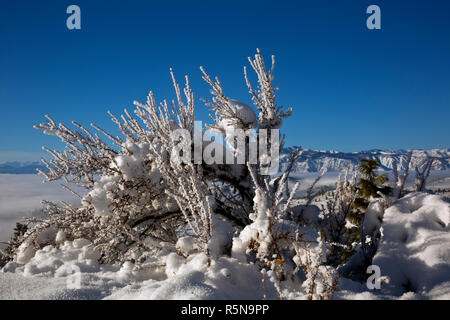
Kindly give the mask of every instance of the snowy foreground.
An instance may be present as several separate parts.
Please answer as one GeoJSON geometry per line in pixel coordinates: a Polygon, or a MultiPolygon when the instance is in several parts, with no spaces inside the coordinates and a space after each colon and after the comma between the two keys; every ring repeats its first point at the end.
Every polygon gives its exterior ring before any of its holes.
{"type": "MultiPolygon", "coordinates": [[[[202,253],[188,255],[187,259],[176,253],[169,247],[163,247],[159,254],[137,268],[130,263],[126,263],[121,266],[98,265],[99,252],[91,248],[89,241],[80,238],[72,242],[66,241],[59,249],[49,246],[36,252],[23,252],[20,257],[22,263],[9,262],[0,273],[0,299],[263,299],[265,292],[268,299],[278,299],[277,291],[267,280],[265,290],[261,274],[254,265],[241,262],[233,257],[224,256],[211,260],[211,266],[207,267],[206,256],[202,253]]],[[[375,227],[381,228],[382,238],[372,264],[379,266],[381,271],[381,290],[369,290],[365,284],[342,278],[333,299],[450,299],[450,200],[446,197],[424,193],[412,193],[395,202],[386,210],[383,217],[377,216],[378,211],[373,210],[368,221],[375,227]]],[[[289,299],[306,299],[306,292],[304,288],[283,283],[282,287],[283,297],[289,299]]],[[[177,249],[186,255],[193,250],[192,243],[182,238],[177,244],[177,249]]]]}

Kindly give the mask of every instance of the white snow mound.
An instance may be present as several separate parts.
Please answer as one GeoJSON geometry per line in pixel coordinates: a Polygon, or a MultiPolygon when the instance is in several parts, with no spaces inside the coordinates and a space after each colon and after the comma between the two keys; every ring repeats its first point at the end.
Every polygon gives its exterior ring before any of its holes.
{"type": "Polygon", "coordinates": [[[372,263],[380,267],[382,275],[389,277],[389,283],[382,286],[382,290],[396,296],[400,296],[409,292],[425,297],[450,299],[450,292],[442,289],[450,287],[450,204],[449,199],[441,196],[415,192],[408,195],[397,201],[385,211],[382,227],[382,236],[377,252],[372,263]]]}

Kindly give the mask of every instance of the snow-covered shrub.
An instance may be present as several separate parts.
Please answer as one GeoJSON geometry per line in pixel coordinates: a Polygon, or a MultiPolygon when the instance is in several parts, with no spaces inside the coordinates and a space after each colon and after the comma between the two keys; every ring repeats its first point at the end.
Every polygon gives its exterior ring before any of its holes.
{"type": "Polygon", "coordinates": [[[339,275],[334,268],[324,263],[327,259],[326,255],[324,252],[324,245],[321,238],[318,243],[314,245],[310,243],[302,241],[298,241],[294,243],[296,254],[294,258],[297,268],[301,268],[306,276],[306,280],[301,284],[306,290],[308,300],[328,300],[332,298],[338,286],[339,280],[339,275]]]}
{"type": "MultiPolygon", "coordinates": [[[[327,263],[338,268],[341,276],[350,277],[359,280],[365,279],[367,266],[371,264],[372,259],[375,254],[381,234],[380,229],[383,214],[386,208],[390,206],[392,201],[390,197],[391,188],[384,185],[387,180],[385,175],[376,176],[375,171],[379,164],[374,160],[364,160],[359,167],[361,178],[357,182],[357,171],[350,180],[347,171],[343,182],[340,176],[336,188],[337,189],[326,195],[325,203],[322,207],[323,217],[323,233],[328,250],[327,263]]],[[[397,185],[394,189],[396,195],[402,194],[407,175],[407,171],[400,178],[395,170],[394,174],[397,185]]]]}
{"type": "MultiPolygon", "coordinates": [[[[81,198],[81,204],[76,207],[65,204],[59,205],[46,203],[48,217],[43,220],[29,220],[30,228],[14,245],[15,249],[31,254],[47,245],[58,245],[60,238],[70,240],[84,238],[92,242],[101,252],[100,262],[131,261],[139,262],[143,260],[159,247],[160,242],[170,243],[175,247],[179,237],[188,236],[194,237],[197,249],[204,250],[208,256],[221,254],[230,249],[232,230],[229,222],[237,229],[242,228],[251,222],[249,216],[252,210],[255,193],[247,166],[236,162],[221,164],[195,161],[196,145],[180,154],[179,143],[185,139],[194,141],[198,130],[194,125],[195,106],[193,93],[187,77],[183,91],[170,70],[177,99],[169,103],[164,99],[159,105],[150,91],[145,104],[135,102],[136,108],[133,115],[127,111],[119,118],[109,113],[121,132],[121,136],[114,136],[92,123],[95,133],[75,122],[73,129],[63,124],[58,124],[48,115],[48,122],[35,126],[46,134],[58,137],[65,145],[64,151],[46,149],[53,157],[52,161],[43,160],[49,170],[39,172],[45,176],[47,181],[64,180],[86,188],[85,194],[78,194],[67,186],[63,186],[81,198]],[[183,129],[187,136],[177,136],[178,129],[183,129]],[[103,134],[110,142],[103,140],[98,134],[103,134]]],[[[258,89],[253,89],[245,70],[245,79],[255,105],[259,112],[258,116],[248,105],[228,97],[224,94],[219,78],[212,80],[202,67],[203,77],[211,86],[212,100],[207,102],[214,112],[214,123],[210,127],[227,135],[235,129],[253,130],[280,128],[283,118],[290,115],[291,109],[285,112],[275,104],[275,93],[278,89],[273,86],[273,68],[267,72],[259,49],[254,59],[248,59],[258,78],[258,89]]],[[[269,162],[262,161],[254,165],[256,181],[261,181],[269,162]]],[[[266,159],[278,160],[275,155],[266,159]]],[[[269,144],[270,151],[275,148],[269,144]]]]}
{"type": "Polygon", "coordinates": [[[18,222],[15,227],[13,235],[8,243],[0,243],[1,244],[6,244],[6,246],[3,251],[0,248],[0,268],[4,266],[7,262],[12,260],[14,257],[15,251],[20,244],[21,242],[21,238],[28,229],[28,225],[18,222]]]}
{"type": "MultiPolygon", "coordinates": [[[[271,283],[263,287],[275,290],[280,298],[284,297],[283,291],[287,285],[293,285],[299,291],[307,292],[308,298],[320,299],[331,298],[336,286],[333,268],[324,267],[324,254],[319,233],[304,225],[290,208],[297,186],[289,192],[288,178],[295,162],[300,155],[300,148],[290,154],[290,162],[282,175],[270,176],[273,163],[278,170],[279,154],[284,144],[284,136],[280,138],[277,129],[281,127],[282,119],[291,115],[291,108],[284,112],[281,106],[276,105],[276,88],[273,84],[274,58],[270,71],[266,69],[259,49],[254,59],[248,59],[258,78],[258,89],[252,87],[244,67],[245,79],[254,104],[259,111],[258,115],[246,104],[227,97],[218,78],[213,81],[202,67],[203,79],[211,86],[212,100],[205,103],[214,111],[213,123],[209,128],[224,135],[228,146],[221,146],[224,155],[235,147],[237,129],[245,133],[244,148],[235,153],[233,163],[215,163],[204,158],[198,163],[195,138],[199,131],[194,122],[194,96],[187,77],[185,87],[181,90],[171,70],[176,99],[170,104],[164,100],[158,105],[151,91],[145,104],[136,102],[135,117],[127,111],[120,119],[109,113],[123,135],[116,138],[95,125],[91,126],[110,139],[111,143],[106,143],[96,134],[74,122],[77,129],[71,129],[47,116],[49,122],[35,127],[45,133],[59,137],[66,145],[64,152],[49,150],[54,160],[45,161],[49,172],[41,172],[50,181],[62,179],[86,187],[86,194],[79,194],[64,186],[82,199],[79,207],[73,207],[64,203],[60,206],[46,201],[47,219],[29,221],[30,229],[16,242],[14,262],[28,265],[33,258],[49,248],[64,249],[67,242],[85,239],[98,254],[94,258],[101,263],[127,262],[137,266],[164,251],[165,274],[169,278],[207,268],[213,268],[224,255],[232,255],[236,264],[248,265],[248,259],[257,261],[255,271],[267,271],[262,278],[268,277],[271,283]],[[251,142],[260,146],[256,159],[250,157],[251,142]],[[180,148],[180,142],[188,142],[187,148],[180,148]],[[238,162],[243,155],[246,163],[238,162]],[[167,253],[167,243],[171,248],[167,253]],[[305,285],[300,284],[307,278],[305,285]]],[[[302,215],[313,199],[313,189],[317,179],[309,191],[308,202],[301,211],[302,215]]],[[[230,271],[220,270],[221,274],[230,277],[230,271]]]]}
{"type": "MultiPolygon", "coordinates": [[[[91,126],[109,139],[109,144],[97,135],[74,121],[75,130],[56,122],[47,115],[48,122],[35,127],[47,134],[57,136],[67,146],[64,151],[46,149],[54,158],[50,161],[43,160],[49,171],[41,171],[48,181],[63,179],[86,188],[85,194],[78,194],[67,186],[64,187],[80,197],[80,206],[61,205],[45,202],[47,216],[44,220],[33,219],[28,221],[29,228],[14,245],[14,261],[19,264],[32,265],[35,258],[50,250],[53,255],[67,247],[66,243],[85,239],[96,253],[91,258],[101,263],[124,262],[139,266],[164,250],[165,275],[169,278],[195,269],[214,268],[218,260],[231,253],[236,263],[247,264],[249,259],[256,261],[256,272],[263,270],[280,297],[284,296],[282,288],[290,283],[296,285],[301,292],[301,281],[308,280],[303,287],[309,298],[319,299],[330,298],[336,287],[333,269],[324,266],[324,253],[319,233],[304,225],[290,208],[297,186],[289,192],[288,178],[295,162],[300,155],[300,149],[292,150],[290,162],[282,175],[270,176],[274,168],[278,170],[279,156],[284,144],[284,136],[280,138],[278,131],[285,117],[291,115],[291,108],[286,111],[275,103],[277,89],[273,83],[274,58],[270,71],[266,69],[259,49],[254,59],[248,59],[257,76],[258,87],[254,89],[244,68],[245,79],[258,115],[246,104],[227,97],[218,78],[213,81],[202,67],[203,79],[211,86],[212,100],[205,103],[212,108],[214,123],[209,125],[210,129],[225,136],[227,147],[215,142],[214,150],[225,156],[229,150],[236,150],[236,131],[245,132],[244,148],[233,154],[233,162],[217,163],[211,161],[217,154],[198,160],[196,135],[204,132],[195,126],[195,99],[187,77],[182,91],[171,70],[176,99],[169,104],[165,99],[158,105],[152,92],[148,95],[146,104],[135,102],[136,108],[133,116],[127,111],[119,118],[109,113],[119,128],[122,136],[113,136],[97,126],[91,126]],[[257,157],[250,158],[251,143],[259,145],[257,157]],[[246,162],[238,162],[243,155],[246,162]]],[[[305,208],[310,206],[313,196],[313,183],[305,208]]]]}
{"type": "MultiPolygon", "coordinates": [[[[249,164],[250,171],[256,189],[254,201],[254,210],[250,217],[252,223],[245,227],[238,236],[233,240],[232,255],[241,261],[254,260],[263,271],[263,277],[267,274],[268,278],[277,290],[279,297],[283,299],[283,282],[288,281],[299,284],[303,279],[299,279],[298,271],[302,270],[306,279],[304,286],[310,299],[330,299],[337,285],[333,269],[329,270],[324,266],[324,257],[319,233],[310,228],[299,225],[292,218],[291,203],[298,186],[298,182],[290,193],[286,193],[285,184],[288,178],[290,170],[284,172],[281,176],[276,178],[262,177],[261,182],[257,179],[254,168],[249,164]]],[[[297,160],[294,155],[292,161],[297,160]]]]}
{"type": "Polygon", "coordinates": [[[342,257],[345,251],[351,243],[348,243],[347,229],[348,223],[347,218],[353,208],[353,205],[357,195],[357,176],[356,171],[350,179],[348,170],[346,170],[343,180],[340,175],[335,190],[329,192],[325,195],[326,199],[324,204],[322,204],[323,221],[322,225],[324,238],[327,246],[327,263],[336,267],[342,264],[342,257]]]}

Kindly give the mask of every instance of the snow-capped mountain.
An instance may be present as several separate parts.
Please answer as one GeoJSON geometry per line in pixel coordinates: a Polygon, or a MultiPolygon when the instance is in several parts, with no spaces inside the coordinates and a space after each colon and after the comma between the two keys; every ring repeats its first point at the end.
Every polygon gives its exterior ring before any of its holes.
{"type": "MultiPolygon", "coordinates": [[[[435,158],[433,165],[433,170],[445,170],[450,169],[450,148],[444,149],[418,150],[400,150],[396,151],[378,150],[379,149],[348,153],[336,151],[320,151],[304,149],[301,156],[297,161],[294,167],[296,172],[319,172],[323,170],[332,171],[342,171],[348,168],[352,171],[357,169],[359,162],[363,159],[371,158],[372,159],[378,159],[381,165],[381,169],[386,170],[392,170],[394,160],[397,160],[398,166],[398,170],[404,170],[406,165],[406,160],[409,152],[412,152],[412,157],[410,165],[411,169],[421,165],[426,159],[431,157],[435,158]]],[[[281,163],[282,169],[288,160],[286,156],[291,148],[284,148],[281,163]]]]}
{"type": "Polygon", "coordinates": [[[45,166],[40,162],[19,162],[15,161],[13,162],[8,162],[0,163],[0,174],[33,174],[37,173],[37,169],[45,170],[45,166]]]}
{"type": "MultiPolygon", "coordinates": [[[[382,170],[391,170],[395,159],[398,164],[398,170],[404,170],[408,153],[413,152],[410,168],[413,169],[417,166],[422,164],[426,159],[431,157],[435,158],[433,165],[433,170],[450,170],[450,148],[442,149],[420,150],[416,149],[412,150],[400,150],[396,151],[380,150],[376,149],[372,150],[348,153],[331,150],[331,151],[304,149],[294,168],[296,173],[309,172],[319,172],[323,170],[331,171],[342,171],[348,168],[352,171],[357,169],[359,162],[363,159],[369,158],[380,160],[382,170]]],[[[30,174],[37,173],[37,169],[46,170],[45,166],[40,162],[6,162],[0,164],[0,174],[4,173],[15,174],[30,174]]],[[[286,164],[287,160],[286,156],[291,148],[285,148],[281,157],[281,168],[283,169],[286,164]]]]}

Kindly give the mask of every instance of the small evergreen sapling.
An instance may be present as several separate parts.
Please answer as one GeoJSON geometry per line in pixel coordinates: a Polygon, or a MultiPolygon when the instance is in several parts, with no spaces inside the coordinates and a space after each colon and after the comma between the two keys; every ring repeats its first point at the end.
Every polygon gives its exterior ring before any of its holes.
{"type": "Polygon", "coordinates": [[[358,182],[356,197],[354,201],[352,209],[347,216],[347,219],[352,226],[347,230],[348,244],[349,246],[343,256],[343,260],[344,262],[348,261],[355,252],[358,246],[364,244],[366,240],[362,238],[362,233],[361,226],[364,218],[364,214],[370,202],[374,199],[390,195],[392,192],[392,188],[386,184],[388,178],[386,174],[377,175],[376,171],[379,167],[379,163],[378,160],[372,159],[363,159],[359,165],[358,169],[361,176],[358,182]]]}
{"type": "Polygon", "coordinates": [[[28,229],[28,225],[18,222],[17,222],[12,236],[10,241],[4,244],[8,245],[6,246],[5,250],[0,250],[0,268],[7,263],[7,262],[12,260],[14,256],[15,252],[15,248],[18,246],[17,243],[20,242],[20,238],[26,233],[28,229]]]}

